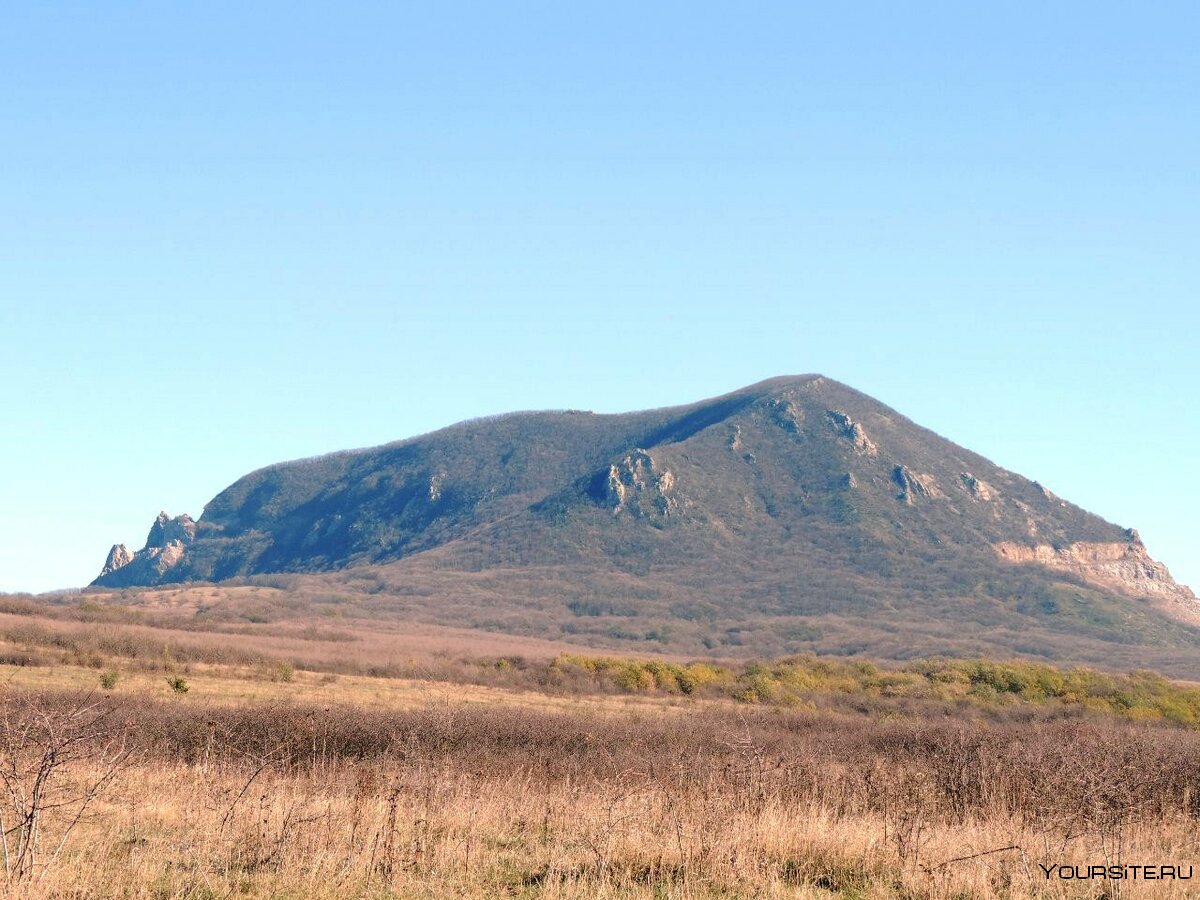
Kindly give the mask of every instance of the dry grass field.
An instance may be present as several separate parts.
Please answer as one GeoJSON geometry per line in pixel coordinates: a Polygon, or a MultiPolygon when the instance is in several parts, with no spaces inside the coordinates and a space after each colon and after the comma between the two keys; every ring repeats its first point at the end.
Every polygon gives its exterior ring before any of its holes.
{"type": "Polygon", "coordinates": [[[1200,691],[1143,673],[1127,677],[1014,663],[932,662],[888,669],[861,662],[800,658],[761,664],[578,655],[557,644],[439,629],[391,630],[315,621],[184,627],[163,610],[132,619],[123,611],[67,604],[44,610],[11,606],[0,618],[0,820],[7,896],[81,898],[682,897],[1005,898],[1184,897],[1200,895],[1197,879],[1064,880],[1042,866],[1193,866],[1200,861],[1200,691]]]}
{"type": "Polygon", "coordinates": [[[1200,733],[1059,708],[1028,716],[1020,705],[977,715],[919,712],[876,699],[858,708],[802,708],[674,696],[562,694],[479,685],[297,671],[274,679],[260,667],[196,664],[183,677],[187,691],[175,692],[160,671],[122,672],[112,690],[97,688],[107,670],[62,664],[7,668],[0,727],[8,895],[18,898],[443,898],[630,896],[634,898],[992,898],[1196,895],[1190,881],[1066,881],[1046,878],[1040,865],[1191,865],[1197,856],[1200,815],[1200,733]]]}
{"type": "Polygon", "coordinates": [[[37,855],[22,872],[17,849],[24,831],[17,801],[5,806],[11,896],[22,897],[766,897],[1094,897],[1107,886],[1112,896],[1194,896],[1186,881],[1081,883],[1047,879],[1038,865],[1190,864],[1196,851],[1200,737],[1191,732],[1108,722],[969,723],[904,721],[821,712],[706,705],[679,716],[611,702],[582,703],[576,708],[473,703],[454,690],[403,710],[259,702],[236,705],[173,697],[28,693],[9,688],[4,699],[5,784],[33,784],[47,746],[59,747],[38,815],[37,855]]]}

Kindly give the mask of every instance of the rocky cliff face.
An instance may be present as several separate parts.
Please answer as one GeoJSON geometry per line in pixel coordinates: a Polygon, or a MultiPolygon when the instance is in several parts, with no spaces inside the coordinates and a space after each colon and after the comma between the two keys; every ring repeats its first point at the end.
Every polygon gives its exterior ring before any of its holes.
{"type": "Polygon", "coordinates": [[[1175,582],[1166,566],[1151,557],[1134,529],[1128,529],[1126,541],[1109,543],[1077,542],[1058,547],[1045,544],[998,543],[995,547],[997,554],[1008,562],[1037,565],[1073,575],[1090,584],[1134,597],[1157,599],[1178,606],[1190,615],[1200,614],[1200,607],[1192,590],[1175,582]]]}
{"type": "Polygon", "coordinates": [[[111,586],[129,586],[160,582],[167,573],[184,559],[187,546],[196,539],[197,523],[187,514],[171,517],[165,511],[159,513],[151,527],[145,545],[140,551],[133,553],[123,544],[114,545],[97,580],[111,586]]]}
{"type": "Polygon", "coordinates": [[[903,465],[896,465],[892,473],[893,480],[900,490],[897,498],[907,505],[911,505],[920,500],[941,498],[945,496],[938,487],[934,476],[915,472],[903,465]]]}
{"type": "Polygon", "coordinates": [[[189,515],[185,514],[172,518],[163,510],[156,518],[147,537],[145,548],[165,548],[173,543],[186,544],[191,543],[195,538],[197,527],[195,522],[189,515]]]}
{"type": "Polygon", "coordinates": [[[838,434],[849,442],[856,452],[875,457],[878,453],[878,448],[869,437],[861,424],[853,420],[844,412],[840,410],[829,410],[826,414],[838,434]]]}
{"type": "Polygon", "coordinates": [[[637,449],[618,462],[609,466],[606,483],[606,498],[615,515],[626,513],[638,517],[669,515],[678,508],[678,498],[674,495],[675,479],[672,472],[661,468],[646,450],[637,449]]]}
{"type": "Polygon", "coordinates": [[[127,548],[124,544],[116,544],[111,549],[107,557],[99,577],[103,578],[124,567],[133,561],[134,557],[134,553],[127,548]]]}

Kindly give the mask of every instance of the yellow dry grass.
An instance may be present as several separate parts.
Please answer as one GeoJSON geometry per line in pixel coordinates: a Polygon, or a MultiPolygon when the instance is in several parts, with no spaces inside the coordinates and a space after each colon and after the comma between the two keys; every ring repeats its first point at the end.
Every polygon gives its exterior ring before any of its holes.
{"type": "Polygon", "coordinates": [[[100,687],[101,669],[76,665],[30,666],[0,665],[0,683],[27,691],[95,691],[116,696],[156,697],[184,702],[228,705],[303,704],[329,708],[352,707],[387,709],[407,709],[429,705],[505,705],[533,709],[584,709],[652,715],[695,708],[695,703],[682,698],[622,695],[556,696],[537,691],[445,682],[434,679],[386,678],[325,673],[297,670],[285,681],[276,679],[270,668],[193,663],[178,668],[189,688],[185,696],[178,697],[161,671],[117,668],[118,684],[109,691],[100,687]]]}
{"type": "MultiPolygon", "coordinates": [[[[32,885],[14,890],[12,897],[135,898],[211,898],[236,896],[332,900],[393,897],[686,898],[958,898],[1097,897],[1096,884],[1047,880],[1037,865],[1042,860],[1085,867],[1113,851],[1096,835],[1064,841],[1012,819],[992,818],[930,828],[916,856],[901,860],[889,835],[890,822],[878,814],[838,815],[819,805],[785,803],[773,798],[753,805],[735,792],[704,796],[646,784],[548,784],[528,776],[502,777],[450,769],[428,761],[414,767],[348,763],[332,770],[293,775],[266,772],[249,784],[245,768],[156,764],[135,768],[103,799],[57,866],[32,885]],[[946,860],[1014,845],[1020,848],[942,865],[946,860]]],[[[1195,857],[1195,825],[1174,821],[1128,829],[1123,836],[1125,859],[1185,861],[1195,857]]],[[[1119,895],[1131,898],[1195,897],[1194,881],[1128,882],[1119,895]]]]}

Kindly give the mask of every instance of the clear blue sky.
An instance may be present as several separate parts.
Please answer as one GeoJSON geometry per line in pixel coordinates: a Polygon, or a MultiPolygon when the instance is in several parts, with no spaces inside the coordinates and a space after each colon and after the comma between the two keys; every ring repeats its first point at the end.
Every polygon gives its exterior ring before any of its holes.
{"type": "Polygon", "coordinates": [[[629,3],[5,3],[0,53],[0,591],[86,584],[116,540],[140,547],[158,509],[192,513],[237,476],[270,462],[405,437],[473,416],[522,408],[631,409],[691,401],[778,374],[820,371],[874,395],[922,423],[1122,525],[1138,526],[1153,553],[1200,587],[1197,387],[1200,382],[1200,55],[1200,14],[1193,3],[629,3]]]}

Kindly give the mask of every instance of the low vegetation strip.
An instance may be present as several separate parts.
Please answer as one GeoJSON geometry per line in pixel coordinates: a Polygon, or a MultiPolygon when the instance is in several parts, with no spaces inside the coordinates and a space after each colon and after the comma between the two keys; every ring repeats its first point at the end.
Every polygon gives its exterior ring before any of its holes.
{"type": "Polygon", "coordinates": [[[309,652],[305,641],[261,640],[257,651],[251,642],[235,646],[230,636],[197,632],[175,637],[170,631],[108,624],[94,625],[18,619],[0,622],[0,664],[47,669],[65,667],[99,670],[102,687],[119,690],[123,673],[149,672],[188,677],[195,666],[217,670],[227,679],[291,682],[296,672],[351,675],[360,678],[467,684],[564,696],[600,694],[725,700],[749,705],[874,708],[896,712],[945,709],[978,711],[993,716],[1015,715],[1096,714],[1200,728],[1200,687],[1172,681],[1147,670],[1120,674],[1022,661],[934,659],[887,667],[863,660],[801,655],[764,662],[680,661],[570,653],[538,658],[519,655],[481,658],[446,652],[383,658],[352,640],[325,644],[321,653],[309,652]]]}
{"type": "MultiPolygon", "coordinates": [[[[1178,684],[1147,670],[1118,676],[1084,668],[1065,669],[1025,662],[995,662],[980,660],[926,660],[890,670],[865,661],[839,661],[808,656],[732,666],[706,662],[682,663],[562,654],[549,665],[552,684],[556,674],[569,684],[583,676],[604,687],[635,693],[659,693],[698,696],[720,696],[743,702],[789,706],[809,702],[814,693],[964,703],[979,706],[1024,703],[1040,705],[1057,704],[1139,720],[1159,720],[1190,727],[1200,726],[1200,688],[1178,684]]],[[[501,660],[497,667],[514,666],[513,660],[501,660]]]]}

